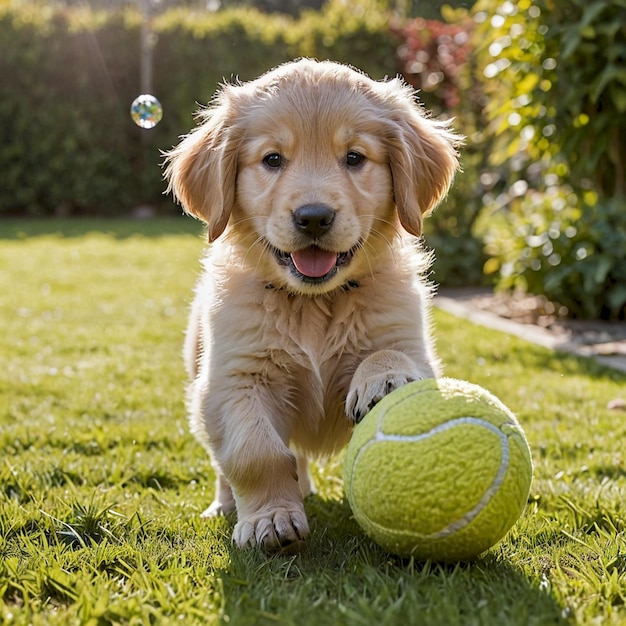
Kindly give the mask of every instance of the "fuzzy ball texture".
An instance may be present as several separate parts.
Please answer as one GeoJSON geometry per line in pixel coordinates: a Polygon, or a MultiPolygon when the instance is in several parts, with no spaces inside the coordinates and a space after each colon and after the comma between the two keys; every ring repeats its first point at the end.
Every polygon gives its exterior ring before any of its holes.
{"type": "Polygon", "coordinates": [[[382,399],[355,429],[347,448],[344,463],[345,491],[355,519],[366,533],[387,551],[400,555],[445,562],[468,560],[477,556],[501,540],[522,514],[529,494],[533,470],[530,451],[525,435],[513,413],[498,399],[480,386],[456,379],[444,378],[423,380],[405,385],[382,399]]]}

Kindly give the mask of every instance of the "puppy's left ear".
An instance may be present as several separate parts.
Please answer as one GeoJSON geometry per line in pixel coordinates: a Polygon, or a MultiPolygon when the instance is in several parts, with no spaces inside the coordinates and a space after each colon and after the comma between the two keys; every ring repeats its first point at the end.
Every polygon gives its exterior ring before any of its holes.
{"type": "Polygon", "coordinates": [[[459,165],[456,147],[462,142],[462,138],[451,131],[449,123],[437,121],[427,117],[413,98],[412,92],[402,87],[402,96],[396,100],[395,114],[387,127],[387,138],[395,201],[400,221],[405,230],[415,236],[420,236],[422,232],[422,221],[441,201],[447,194],[459,165]]]}

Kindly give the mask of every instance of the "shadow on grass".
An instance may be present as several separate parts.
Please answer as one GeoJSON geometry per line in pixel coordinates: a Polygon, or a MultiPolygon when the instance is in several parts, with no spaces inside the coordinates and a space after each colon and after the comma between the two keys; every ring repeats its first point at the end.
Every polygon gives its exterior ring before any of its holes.
{"type": "Polygon", "coordinates": [[[535,368],[541,368],[545,371],[557,372],[564,376],[579,375],[586,376],[596,379],[602,379],[626,382],[626,373],[602,364],[587,356],[580,356],[560,351],[556,351],[532,345],[525,344],[523,350],[514,351],[511,357],[516,359],[519,364],[535,368]]]}
{"type": "Polygon", "coordinates": [[[60,238],[78,238],[96,233],[105,235],[116,239],[123,239],[131,237],[139,237],[156,238],[169,235],[189,235],[202,236],[203,226],[199,221],[184,215],[164,217],[143,220],[126,218],[122,219],[91,218],[51,219],[0,219],[0,240],[21,240],[47,236],[52,236],[60,238]]]}
{"type": "Polygon", "coordinates": [[[489,389],[492,383],[489,372],[491,363],[499,368],[503,368],[513,376],[522,371],[524,377],[533,373],[547,375],[547,382],[558,376],[568,380],[570,376],[587,376],[594,379],[626,383],[626,373],[603,364],[589,357],[556,350],[534,344],[516,336],[477,325],[436,310],[435,337],[445,337],[450,324],[454,324],[457,328],[472,328],[456,363],[449,354],[445,359],[445,339],[441,340],[444,350],[444,364],[447,375],[454,376],[457,371],[472,372],[471,380],[489,389]],[[477,365],[479,359],[482,363],[477,365]]]}
{"type": "Polygon", "coordinates": [[[399,624],[442,625],[495,624],[569,624],[555,598],[514,565],[502,561],[494,551],[471,563],[447,565],[403,559],[388,554],[365,536],[351,517],[346,501],[326,501],[314,495],[307,500],[306,507],[311,525],[311,536],[301,554],[269,557],[260,550],[239,550],[230,546],[228,567],[216,571],[224,597],[221,623],[244,625],[279,623],[304,625],[399,624]]]}

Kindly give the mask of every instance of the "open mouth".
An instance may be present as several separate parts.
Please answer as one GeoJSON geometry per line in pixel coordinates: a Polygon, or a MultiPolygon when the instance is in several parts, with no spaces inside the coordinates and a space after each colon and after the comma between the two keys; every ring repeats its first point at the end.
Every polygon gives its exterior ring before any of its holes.
{"type": "Polygon", "coordinates": [[[319,284],[330,280],[337,272],[339,267],[346,266],[352,259],[358,247],[358,243],[350,251],[338,253],[322,249],[315,245],[289,253],[274,249],[274,253],[279,264],[288,267],[294,275],[304,282],[312,284],[319,284]]]}

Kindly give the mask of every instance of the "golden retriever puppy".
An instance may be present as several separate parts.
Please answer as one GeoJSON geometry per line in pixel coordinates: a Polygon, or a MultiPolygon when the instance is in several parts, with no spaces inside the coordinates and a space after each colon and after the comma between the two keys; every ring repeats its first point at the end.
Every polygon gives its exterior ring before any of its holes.
{"type": "Polygon", "coordinates": [[[233,541],[239,546],[261,545],[271,551],[297,545],[309,532],[302,499],[313,490],[307,467],[309,457],[334,453],[346,443],[355,424],[386,394],[409,381],[438,375],[438,365],[430,335],[428,309],[430,289],[423,275],[430,261],[415,238],[421,235],[422,219],[446,194],[457,168],[456,138],[447,125],[429,118],[416,103],[414,92],[400,81],[377,82],[344,65],[305,59],[283,65],[249,83],[224,86],[211,107],[199,113],[200,124],[165,157],[169,188],[187,212],[205,221],[210,244],[192,308],[185,348],[190,383],[188,397],[191,428],[210,453],[217,477],[215,499],[203,515],[238,512],[233,541]]]}

